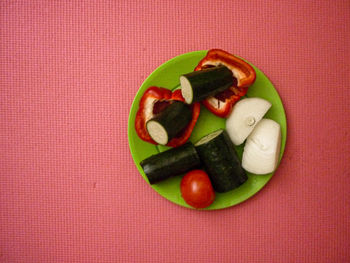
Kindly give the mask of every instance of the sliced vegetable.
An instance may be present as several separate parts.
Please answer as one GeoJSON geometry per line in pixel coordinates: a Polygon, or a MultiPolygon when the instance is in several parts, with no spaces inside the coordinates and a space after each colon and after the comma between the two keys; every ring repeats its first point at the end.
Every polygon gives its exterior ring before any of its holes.
{"type": "Polygon", "coordinates": [[[252,132],[248,137],[244,148],[242,160],[242,165],[245,170],[251,173],[258,174],[265,174],[272,173],[276,169],[278,164],[280,151],[281,141],[281,132],[280,125],[273,120],[269,119],[262,119],[256,126],[252,132]]]}
{"type": "MultiPolygon", "coordinates": [[[[184,101],[184,100],[181,94],[181,90],[176,90],[173,92],[167,89],[159,87],[153,86],[147,89],[140,100],[139,107],[135,120],[135,128],[138,135],[141,139],[148,142],[154,144],[158,144],[152,138],[149,134],[146,127],[146,123],[151,119],[166,109],[172,101],[184,101]]],[[[190,107],[192,114],[191,120],[185,128],[177,135],[168,142],[166,146],[177,147],[187,142],[190,136],[199,116],[200,112],[200,103],[193,103],[190,107]]]]}
{"type": "Polygon", "coordinates": [[[231,113],[226,120],[226,129],[231,139],[235,145],[239,145],[243,143],[254,128],[257,124],[271,107],[271,103],[264,99],[255,97],[253,98],[245,98],[236,103],[231,113]]]}
{"type": "Polygon", "coordinates": [[[247,180],[247,176],[241,165],[233,144],[225,130],[220,129],[205,136],[196,143],[195,146],[206,171],[207,171],[216,192],[226,192],[239,186],[247,180]]]}
{"type": "Polygon", "coordinates": [[[148,179],[150,184],[153,184],[161,181],[173,176],[179,175],[194,169],[200,165],[200,160],[195,148],[192,143],[188,142],[181,146],[167,150],[163,152],[151,156],[142,161],[140,164],[144,172],[148,179]]]}
{"type": "Polygon", "coordinates": [[[181,181],[180,186],[181,194],[186,203],[195,208],[203,208],[207,207],[212,204],[215,198],[215,193],[208,175],[205,171],[197,169],[189,172],[185,174],[181,181]]]}
{"type": "Polygon", "coordinates": [[[191,110],[188,105],[180,101],[171,101],[167,107],[161,112],[153,117],[153,118],[146,122],[146,126],[148,133],[153,140],[159,144],[166,145],[170,140],[178,135],[188,125],[191,120],[192,116],[191,110]]]}
{"type": "Polygon", "coordinates": [[[220,92],[225,90],[232,86],[235,80],[231,70],[221,64],[220,66],[214,67],[192,72],[184,75],[180,76],[180,80],[182,95],[187,103],[190,104],[194,102],[198,102],[203,100],[210,96],[214,96],[220,92]]]}
{"type": "Polygon", "coordinates": [[[224,65],[225,66],[232,71],[235,80],[232,86],[225,90],[219,93],[214,96],[210,96],[203,101],[203,105],[214,114],[220,117],[226,117],[231,111],[234,104],[243,96],[247,93],[248,87],[252,85],[255,81],[256,75],[255,71],[253,67],[243,60],[225,51],[218,49],[212,49],[207,52],[207,54],[199,63],[194,70],[196,71],[206,69],[204,68],[216,67],[220,65],[224,65]]]}

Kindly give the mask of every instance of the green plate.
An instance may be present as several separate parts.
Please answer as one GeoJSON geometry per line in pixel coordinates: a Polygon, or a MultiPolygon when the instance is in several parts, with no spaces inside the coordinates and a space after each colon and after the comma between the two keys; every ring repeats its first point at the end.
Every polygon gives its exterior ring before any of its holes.
{"type": "MultiPolygon", "coordinates": [[[[198,63],[206,54],[206,50],[187,53],[180,55],[168,61],[160,66],[153,72],[149,76],[140,87],[135,97],[131,107],[128,124],[128,137],[131,154],[139,172],[148,184],[148,180],[140,165],[141,161],[150,156],[158,153],[167,149],[167,147],[154,145],[143,141],[139,138],[135,130],[134,125],[136,113],[138,109],[140,99],[147,88],[151,86],[158,86],[167,88],[173,90],[179,87],[179,76],[185,73],[192,72],[195,67],[198,63]]],[[[280,156],[280,161],[283,155],[286,141],[287,128],[285,112],[279,95],[270,81],[259,69],[252,65],[256,71],[257,76],[255,82],[248,90],[247,97],[261,97],[271,102],[272,106],[265,117],[272,119],[279,123],[281,127],[282,137],[280,156]]],[[[225,193],[216,193],[215,201],[208,207],[205,210],[221,209],[236,205],[246,200],[256,194],[259,190],[263,188],[273,175],[273,173],[265,175],[255,175],[247,173],[249,179],[240,187],[225,193]]],[[[220,128],[225,128],[225,119],[217,117],[209,112],[205,107],[201,106],[201,111],[200,116],[189,140],[195,142],[205,135],[220,128]]],[[[185,207],[189,207],[181,197],[180,187],[180,183],[182,176],[175,176],[159,183],[150,186],[162,196],[172,202],[185,207]]],[[[244,144],[235,148],[241,158],[244,144]]]]}

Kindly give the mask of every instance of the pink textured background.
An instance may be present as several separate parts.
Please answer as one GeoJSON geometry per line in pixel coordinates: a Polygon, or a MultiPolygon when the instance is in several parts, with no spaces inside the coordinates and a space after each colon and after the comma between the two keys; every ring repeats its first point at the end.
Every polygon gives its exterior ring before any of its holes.
{"type": "Polygon", "coordinates": [[[0,86],[1,90],[0,131],[0,262],[320,262],[350,262],[350,64],[350,1],[97,1],[9,1],[0,2],[0,86]],[[130,106],[139,86],[156,67],[174,56],[191,51],[216,47],[241,56],[252,62],[269,77],[282,97],[288,118],[288,138],[284,158],[276,174],[264,189],[251,199],[235,207],[213,212],[193,211],[176,205],[159,196],[140,176],[130,155],[127,138],[127,123],[130,106]]]}

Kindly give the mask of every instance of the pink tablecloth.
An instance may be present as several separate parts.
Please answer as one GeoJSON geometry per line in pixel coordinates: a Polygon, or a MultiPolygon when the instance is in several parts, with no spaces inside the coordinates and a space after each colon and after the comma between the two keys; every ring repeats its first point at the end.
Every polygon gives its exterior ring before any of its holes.
{"type": "Polygon", "coordinates": [[[255,262],[350,262],[350,105],[350,1],[75,1],[9,1],[0,2],[0,86],[1,90],[0,135],[0,262],[255,262]],[[167,60],[182,53],[216,47],[248,59],[269,77],[282,97],[288,120],[288,138],[284,157],[277,172],[261,192],[240,205],[217,211],[196,211],[173,204],[156,193],[139,174],[130,154],[127,137],[127,123],[130,106],[139,86],[154,69],[167,60]]]}

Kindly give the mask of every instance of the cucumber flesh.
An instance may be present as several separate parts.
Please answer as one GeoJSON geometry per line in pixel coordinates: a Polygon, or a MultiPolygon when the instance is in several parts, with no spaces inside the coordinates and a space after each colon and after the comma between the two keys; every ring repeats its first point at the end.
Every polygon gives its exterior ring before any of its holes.
{"type": "Polygon", "coordinates": [[[188,171],[194,169],[200,165],[200,159],[195,148],[192,143],[189,142],[181,146],[174,148],[168,150],[151,156],[142,161],[140,164],[144,171],[144,172],[148,179],[150,184],[154,184],[158,182],[162,181],[170,177],[183,174],[188,171]]]}
{"type": "Polygon", "coordinates": [[[220,129],[205,136],[195,144],[196,149],[205,169],[210,177],[214,189],[218,192],[226,192],[238,187],[245,182],[248,178],[241,165],[240,161],[233,144],[225,130],[220,129]]]}
{"type": "Polygon", "coordinates": [[[198,71],[196,71],[180,76],[181,91],[186,103],[190,104],[196,102],[201,101],[205,99],[210,96],[214,96],[219,93],[227,89],[236,83],[235,78],[231,70],[229,70],[226,66],[220,65],[221,66],[213,67],[209,68],[198,71]]]}
{"type": "Polygon", "coordinates": [[[148,132],[153,140],[159,144],[164,145],[168,143],[169,139],[168,133],[166,129],[158,122],[154,120],[151,120],[147,122],[147,128],[148,132]]]}
{"type": "Polygon", "coordinates": [[[192,112],[188,105],[180,101],[172,101],[170,105],[168,105],[166,109],[161,112],[148,121],[147,120],[146,127],[148,132],[152,139],[157,143],[162,145],[166,145],[169,141],[183,131],[192,119],[192,112]]]}
{"type": "Polygon", "coordinates": [[[193,99],[193,91],[191,83],[188,79],[188,78],[184,76],[180,76],[181,91],[182,95],[185,100],[186,103],[190,104],[194,102],[193,99]]]}

